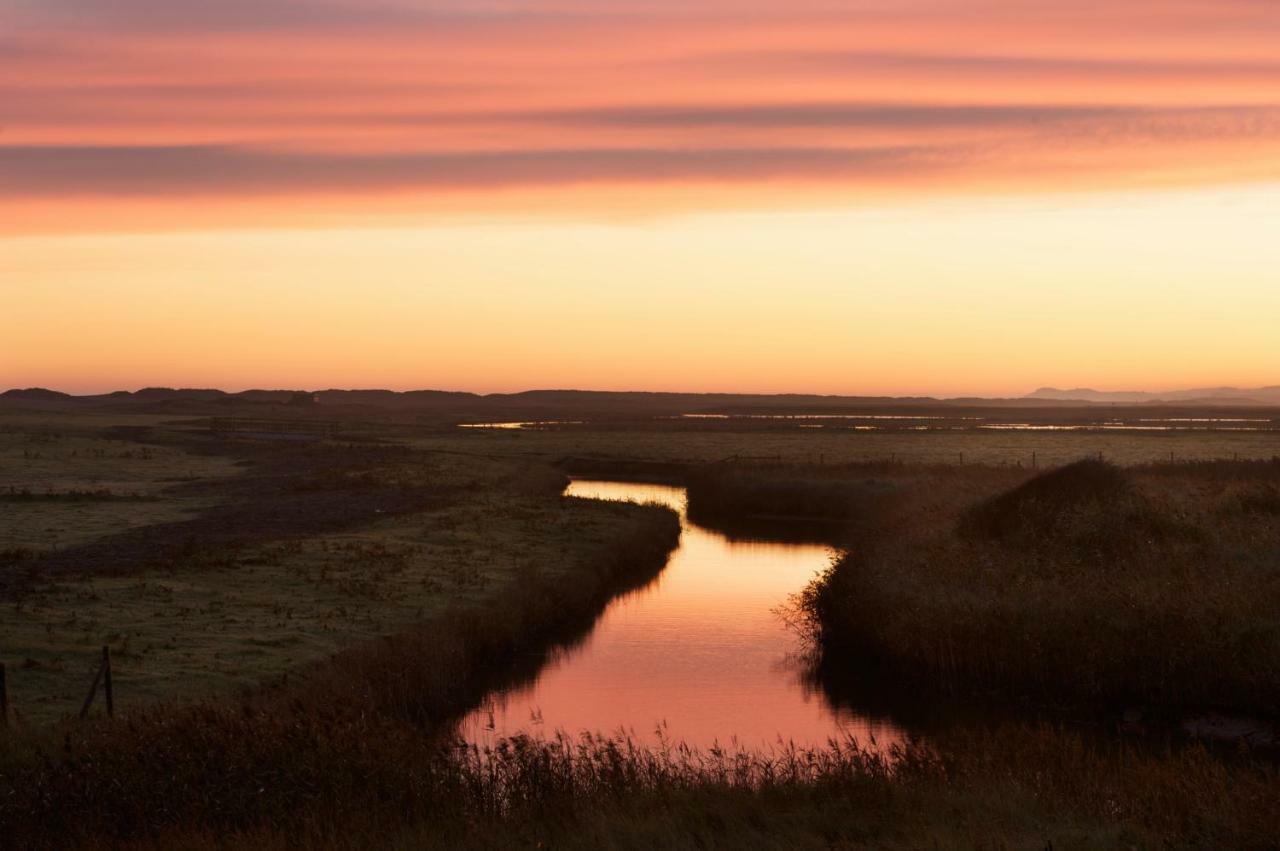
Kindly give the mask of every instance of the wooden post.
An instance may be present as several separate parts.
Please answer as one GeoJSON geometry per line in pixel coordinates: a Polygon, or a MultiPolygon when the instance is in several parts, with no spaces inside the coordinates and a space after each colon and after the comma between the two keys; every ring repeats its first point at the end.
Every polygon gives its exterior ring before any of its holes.
{"type": "Polygon", "coordinates": [[[7,728],[8,724],[8,699],[7,690],[6,669],[4,663],[0,663],[0,729],[7,728]]]}
{"type": "Polygon", "coordinates": [[[964,453],[962,452],[960,453],[959,454],[959,463],[960,465],[964,465],[964,453]]]}
{"type": "Polygon", "coordinates": [[[88,717],[88,714],[96,694],[100,682],[104,672],[103,668],[100,664],[96,672],[89,691],[83,705],[79,716],[82,720],[88,717]]]}
{"type": "Polygon", "coordinates": [[[1037,453],[1033,451],[1032,456],[1032,469],[1037,469],[1038,464],[1037,457],[1037,453]]]}
{"type": "Polygon", "coordinates": [[[104,693],[106,702],[108,718],[114,718],[113,684],[112,680],[111,659],[109,646],[104,645],[102,649],[102,662],[104,693]]]}

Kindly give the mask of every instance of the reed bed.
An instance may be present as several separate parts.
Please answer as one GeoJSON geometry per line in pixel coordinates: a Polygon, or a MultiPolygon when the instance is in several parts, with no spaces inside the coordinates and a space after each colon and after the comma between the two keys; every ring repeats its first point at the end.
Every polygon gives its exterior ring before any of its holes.
{"type": "MultiPolygon", "coordinates": [[[[1270,763],[1224,758],[1197,747],[1153,753],[1122,744],[1101,745],[1049,727],[1020,726],[991,731],[955,731],[936,744],[911,743],[886,753],[873,752],[850,740],[811,750],[784,747],[766,754],[716,749],[700,752],[674,745],[647,748],[626,737],[596,736],[510,739],[488,749],[446,744],[408,747],[400,738],[375,747],[385,762],[367,758],[355,763],[367,778],[352,784],[340,805],[318,800],[286,824],[270,818],[230,831],[192,822],[127,842],[128,848],[605,848],[609,849],[674,848],[1270,848],[1280,827],[1280,778],[1270,763]]],[[[92,836],[85,847],[122,847],[92,836]]]]}
{"type": "Polygon", "coordinates": [[[1164,709],[1214,708],[1276,716],[1280,707],[1280,462],[1227,462],[1119,468],[1101,461],[1085,461],[1035,476],[1005,489],[977,477],[966,489],[918,488],[869,532],[858,537],[847,554],[797,600],[799,615],[830,670],[871,664],[924,692],[989,695],[1070,704],[1135,704],[1164,709]]]}
{"type": "Polygon", "coordinates": [[[269,823],[290,831],[320,819],[360,819],[367,813],[415,812],[412,802],[450,800],[457,783],[449,760],[441,761],[442,735],[447,739],[451,723],[491,689],[534,674],[554,647],[584,634],[611,594],[653,579],[678,539],[679,525],[673,511],[655,507],[630,509],[636,516],[628,531],[571,583],[528,572],[505,594],[492,596],[481,608],[460,609],[405,632],[351,648],[275,684],[233,699],[150,707],[117,722],[102,721],[0,736],[0,846],[18,848],[58,847],[140,840],[178,831],[218,837],[269,823]]]}

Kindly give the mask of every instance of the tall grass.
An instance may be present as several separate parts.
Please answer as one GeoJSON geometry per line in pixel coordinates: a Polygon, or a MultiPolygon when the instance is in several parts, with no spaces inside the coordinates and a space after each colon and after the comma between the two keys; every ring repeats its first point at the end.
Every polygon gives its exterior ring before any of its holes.
{"type": "MultiPolygon", "coordinates": [[[[68,726],[54,733],[0,737],[0,847],[273,848],[1143,848],[1269,848],[1280,834],[1280,779],[1272,763],[1189,748],[1164,751],[1097,741],[1045,726],[951,731],[885,754],[840,741],[812,752],[786,748],[770,754],[639,747],[625,738],[513,739],[488,750],[460,747],[450,724],[488,689],[533,675],[552,647],[580,636],[611,594],[655,576],[679,532],[673,514],[656,508],[638,513],[632,530],[572,585],[529,572],[507,597],[347,651],[268,689],[196,706],[155,707],[120,721],[68,726]]],[[[913,470],[856,533],[856,548],[804,597],[803,611],[831,662],[848,667],[872,654],[920,689],[981,690],[1073,700],[1148,698],[1182,705],[1220,688],[1240,705],[1260,708],[1277,680],[1272,656],[1278,515],[1270,509],[1271,467],[1112,470],[1088,467],[1035,479],[1008,470],[913,470]]]]}
{"type": "Polygon", "coordinates": [[[130,840],[181,830],[216,836],[268,823],[288,830],[322,820],[357,820],[373,810],[395,820],[417,800],[438,801],[457,785],[450,762],[438,757],[452,721],[492,689],[533,673],[556,644],[579,636],[614,592],[650,580],[662,567],[680,532],[676,516],[665,508],[638,509],[630,531],[568,585],[531,572],[506,595],[488,601],[482,609],[458,610],[420,627],[345,651],[275,686],[245,696],[192,706],[163,706],[144,710],[121,722],[66,726],[60,733],[11,734],[0,747],[0,846],[22,848],[130,840]]]}
{"type": "Polygon", "coordinates": [[[790,524],[795,529],[822,530],[822,536],[836,543],[842,542],[851,527],[879,514],[898,497],[899,493],[927,469],[888,463],[862,463],[836,466],[798,465],[745,466],[715,465],[701,467],[687,475],[687,489],[690,517],[699,523],[730,529],[766,522],[790,524]]]}
{"type": "Polygon", "coordinates": [[[993,733],[957,732],[935,745],[910,744],[881,756],[844,741],[816,750],[783,749],[770,754],[640,747],[626,738],[597,737],[507,740],[488,750],[444,747],[407,751],[389,766],[360,762],[373,789],[354,785],[349,794],[364,806],[308,806],[304,817],[283,825],[269,820],[229,833],[186,824],[136,842],[135,848],[624,848],[1261,848],[1274,847],[1280,823],[1280,780],[1273,766],[1258,762],[1225,760],[1199,748],[1152,754],[1123,745],[1097,746],[1075,735],[1041,727],[1013,727],[993,733]]]}
{"type": "Polygon", "coordinates": [[[1064,703],[1143,703],[1172,710],[1209,707],[1268,714],[1280,714],[1280,513],[1272,510],[1274,463],[1154,467],[1125,470],[1092,460],[1049,472],[1010,488],[986,493],[918,492],[873,533],[862,536],[844,558],[800,598],[800,607],[830,671],[872,663],[916,688],[934,692],[991,694],[1064,703]]]}

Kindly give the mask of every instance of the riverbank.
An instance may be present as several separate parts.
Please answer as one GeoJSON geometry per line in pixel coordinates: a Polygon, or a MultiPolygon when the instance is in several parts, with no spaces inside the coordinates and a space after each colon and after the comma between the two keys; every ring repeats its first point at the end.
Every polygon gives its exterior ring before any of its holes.
{"type": "Polygon", "coordinates": [[[0,632],[0,663],[6,664],[9,720],[16,728],[41,727],[78,714],[104,645],[111,647],[116,709],[127,712],[158,701],[199,699],[258,687],[347,648],[439,617],[452,607],[481,605],[533,574],[572,584],[626,534],[638,509],[562,499],[566,477],[539,460],[432,453],[382,442],[284,441],[220,436],[179,421],[133,423],[87,416],[11,422],[0,433],[0,483],[17,494],[135,493],[139,499],[35,499],[8,504],[0,515],[0,598],[7,610],[0,632]]]}
{"type": "Polygon", "coordinates": [[[1178,710],[1215,709],[1276,717],[1280,712],[1280,574],[1280,464],[1273,462],[1215,462],[1123,468],[1088,460],[1029,478],[1010,487],[992,477],[971,477],[964,487],[918,489],[894,503],[827,574],[801,597],[799,611],[828,669],[872,666],[900,685],[932,695],[997,695],[1006,700],[1178,710]]]}
{"type": "Polygon", "coordinates": [[[180,829],[191,836],[221,836],[266,825],[289,831],[361,820],[376,812],[391,825],[404,818],[396,801],[450,807],[430,793],[441,772],[440,754],[451,721],[489,690],[539,668],[555,645],[581,634],[609,596],[652,577],[661,568],[679,533],[675,515],[661,508],[585,503],[578,507],[617,518],[604,547],[571,556],[557,571],[523,572],[502,591],[473,606],[452,610],[423,624],[344,651],[273,686],[242,697],[140,709],[123,721],[71,725],[56,731],[8,734],[0,758],[0,822],[7,827],[0,846],[19,848],[110,845],[180,829]]]}
{"type": "MultiPolygon", "coordinates": [[[[124,845],[100,839],[86,847],[122,847],[143,851],[180,847],[192,849],[495,849],[833,849],[1038,849],[1273,848],[1280,823],[1280,778],[1272,764],[1217,756],[1199,748],[1155,754],[1116,743],[1104,747],[1064,731],[1011,726],[995,733],[955,731],[936,743],[898,752],[893,763],[850,747],[760,755],[640,749],[623,740],[563,739],[549,742],[511,741],[495,752],[426,751],[415,738],[396,740],[398,759],[381,763],[372,755],[351,754],[350,801],[319,796],[300,818],[271,821],[227,833],[193,823],[124,845]]],[[[243,796],[279,804],[269,786],[246,789],[243,796]]]]}

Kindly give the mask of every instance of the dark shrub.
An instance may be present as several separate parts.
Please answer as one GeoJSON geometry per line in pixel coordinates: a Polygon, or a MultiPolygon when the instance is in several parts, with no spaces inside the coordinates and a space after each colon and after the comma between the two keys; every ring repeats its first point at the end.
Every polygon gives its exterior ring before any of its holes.
{"type": "Polygon", "coordinates": [[[1238,499],[1240,508],[1245,514],[1280,515],[1280,489],[1272,484],[1260,484],[1239,494],[1238,499]]]}
{"type": "Polygon", "coordinates": [[[1117,506],[1132,494],[1128,477],[1119,467],[1101,460],[1087,459],[1044,473],[1006,492],[977,504],[962,517],[961,531],[971,536],[989,538],[1003,538],[1018,534],[1046,534],[1052,532],[1066,514],[1083,509],[1117,506]]]}

